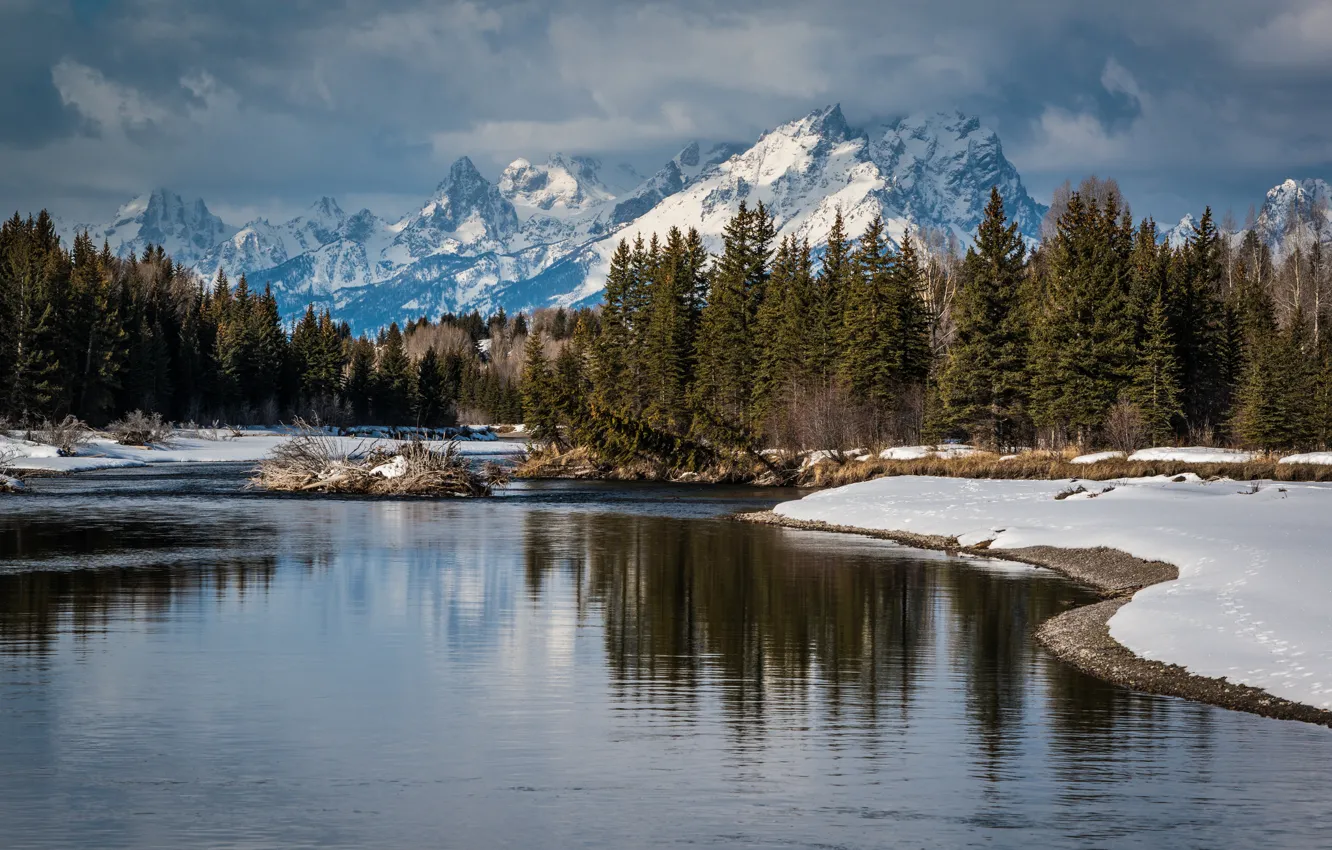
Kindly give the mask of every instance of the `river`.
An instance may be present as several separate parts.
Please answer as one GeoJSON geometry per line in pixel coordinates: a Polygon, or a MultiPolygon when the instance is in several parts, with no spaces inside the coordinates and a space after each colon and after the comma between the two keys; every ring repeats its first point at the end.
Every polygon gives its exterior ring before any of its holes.
{"type": "Polygon", "coordinates": [[[901,847],[1322,847],[1332,840],[1332,731],[1112,687],[1065,667],[1033,642],[1034,626],[1092,595],[1056,575],[1020,566],[920,552],[874,540],[728,522],[725,513],[766,508],[796,494],[762,489],[560,482],[517,484],[493,500],[399,501],[273,496],[246,490],[241,466],[182,465],[33,481],[31,495],[0,498],[0,848],[364,847],[368,848],[901,847]]]}

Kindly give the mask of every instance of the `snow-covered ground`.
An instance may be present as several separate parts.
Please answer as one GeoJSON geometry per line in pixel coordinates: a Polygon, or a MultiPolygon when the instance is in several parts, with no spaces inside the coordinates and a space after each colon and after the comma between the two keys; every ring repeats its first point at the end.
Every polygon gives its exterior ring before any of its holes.
{"type": "Polygon", "coordinates": [[[879,458],[886,460],[917,460],[931,457],[940,458],[957,458],[970,456],[977,452],[973,447],[966,445],[943,444],[936,446],[901,446],[888,448],[879,453],[879,458]]]}
{"type": "Polygon", "coordinates": [[[1332,485],[1264,482],[1257,487],[1224,479],[1208,483],[1189,473],[1182,482],[1165,477],[1099,482],[1084,493],[1056,501],[1055,496],[1070,486],[1068,481],[1015,481],[920,477],[885,478],[819,492],[775,508],[781,516],[850,526],[956,537],[965,546],[992,539],[991,549],[1044,545],[1072,548],[1113,547],[1140,558],[1169,562],[1180,569],[1180,579],[1143,589],[1109,621],[1112,637],[1142,657],[1181,665],[1195,673],[1260,687],[1280,697],[1332,709],[1332,535],[1332,485]]]}
{"type": "Polygon", "coordinates": [[[1098,463],[1104,461],[1116,459],[1121,459],[1125,457],[1124,452],[1118,451],[1105,451],[1101,452],[1083,455],[1073,458],[1069,463],[1080,465],[1085,465],[1098,463]]]}
{"type": "Polygon", "coordinates": [[[1300,454],[1283,457],[1278,463],[1282,464],[1332,465],[1332,452],[1314,452],[1312,453],[1300,454]]]}
{"type": "MultiPolygon", "coordinates": [[[[76,457],[60,457],[56,447],[0,436],[0,457],[10,451],[19,455],[5,464],[11,469],[72,472],[114,468],[139,467],[153,464],[195,462],[256,462],[267,456],[280,444],[293,438],[291,433],[259,432],[243,432],[241,437],[215,440],[181,436],[173,438],[168,446],[138,447],[122,446],[108,439],[96,438],[80,449],[76,457]]],[[[507,440],[466,440],[455,443],[464,455],[505,455],[522,453],[525,449],[523,442],[507,440]]],[[[351,450],[359,446],[368,449],[377,440],[357,437],[334,437],[343,448],[351,450]]],[[[444,443],[427,443],[440,448],[444,443]]]]}
{"type": "Polygon", "coordinates": [[[1129,456],[1129,461],[1167,461],[1201,463],[1246,463],[1258,457],[1258,453],[1235,449],[1199,447],[1159,447],[1140,450],[1129,456]]]}

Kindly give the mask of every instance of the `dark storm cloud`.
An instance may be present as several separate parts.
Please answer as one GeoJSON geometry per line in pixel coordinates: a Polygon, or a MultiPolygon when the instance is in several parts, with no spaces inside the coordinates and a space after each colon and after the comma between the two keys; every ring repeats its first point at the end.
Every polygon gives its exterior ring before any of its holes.
{"type": "Polygon", "coordinates": [[[423,2],[419,0],[241,0],[207,5],[180,0],[0,0],[0,197],[6,208],[51,205],[73,216],[96,213],[145,188],[164,183],[205,197],[235,220],[252,213],[284,214],[325,193],[364,198],[416,197],[430,190],[453,158],[466,152],[491,173],[513,156],[539,157],[557,148],[653,162],[690,137],[742,139],[827,102],[840,101],[853,122],[918,110],[958,107],[979,113],[1002,133],[1008,153],[1038,192],[1093,171],[1121,178],[1139,211],[1171,216],[1206,202],[1242,207],[1286,174],[1328,176],[1332,115],[1320,108],[1332,75],[1332,13],[1325,3],[1224,0],[1099,4],[1025,0],[1004,4],[970,0],[925,4],[842,0],[820,3],[423,2]]]}

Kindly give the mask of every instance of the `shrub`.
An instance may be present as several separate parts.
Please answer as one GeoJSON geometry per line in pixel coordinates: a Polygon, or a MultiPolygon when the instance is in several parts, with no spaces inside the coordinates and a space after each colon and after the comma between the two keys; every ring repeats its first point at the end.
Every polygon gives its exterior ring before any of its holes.
{"type": "Polygon", "coordinates": [[[1146,424],[1140,408],[1136,404],[1121,400],[1109,409],[1104,426],[1105,439],[1111,448],[1129,455],[1146,445],[1148,434],[1146,424]]]}
{"type": "Polygon", "coordinates": [[[159,413],[149,415],[137,410],[112,423],[107,428],[107,432],[111,434],[119,444],[129,446],[147,446],[153,444],[167,444],[172,436],[172,426],[164,421],[159,413]]]}
{"type": "Polygon", "coordinates": [[[349,451],[340,438],[318,433],[307,426],[302,433],[282,444],[259,465],[251,482],[266,489],[290,492],[313,492],[382,495],[489,496],[495,487],[507,484],[507,471],[493,464],[477,471],[453,443],[438,451],[417,440],[396,446],[355,444],[349,451]]]}
{"type": "Polygon", "coordinates": [[[46,419],[35,428],[28,430],[27,439],[34,442],[54,446],[62,456],[71,456],[76,454],[79,448],[87,443],[91,436],[89,427],[82,421],[70,414],[57,423],[46,419]]]}

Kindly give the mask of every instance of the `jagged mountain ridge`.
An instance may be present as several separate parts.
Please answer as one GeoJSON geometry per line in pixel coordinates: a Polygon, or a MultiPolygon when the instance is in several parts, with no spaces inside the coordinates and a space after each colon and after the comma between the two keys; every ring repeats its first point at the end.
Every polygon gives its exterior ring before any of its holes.
{"type": "Polygon", "coordinates": [[[875,215],[884,217],[893,240],[922,227],[951,234],[966,244],[979,223],[991,185],[998,185],[1023,233],[1034,240],[1045,209],[1030,198],[995,134],[975,119],[956,113],[917,116],[862,130],[849,125],[839,106],[830,106],[768,131],[753,145],[719,145],[707,150],[693,142],[652,176],[625,190],[634,175],[621,170],[608,172],[597,159],[554,154],[543,165],[515,159],[492,184],[463,156],[419,209],[399,222],[385,222],[366,209],[347,217],[333,200],[325,199],[294,220],[276,226],[262,219],[237,230],[222,227],[215,242],[188,260],[207,278],[223,268],[232,279],[245,272],[254,286],[271,283],[286,316],[298,314],[311,301],[331,307],[359,329],[372,329],[388,322],[447,311],[517,309],[592,302],[599,299],[609,255],[620,238],[665,232],[670,226],[697,227],[715,250],[724,224],[743,201],[766,203],[782,233],[809,240],[818,251],[839,208],[853,236],[875,215]]]}
{"type": "Polygon", "coordinates": [[[160,188],[145,195],[134,198],[119,209],[108,225],[78,224],[59,228],[69,244],[74,233],[87,231],[98,246],[106,242],[118,256],[138,255],[149,245],[160,245],[179,263],[192,267],[215,247],[236,233],[236,229],[227,225],[218,217],[210,212],[202,199],[186,200],[168,189],[160,188]]]}

